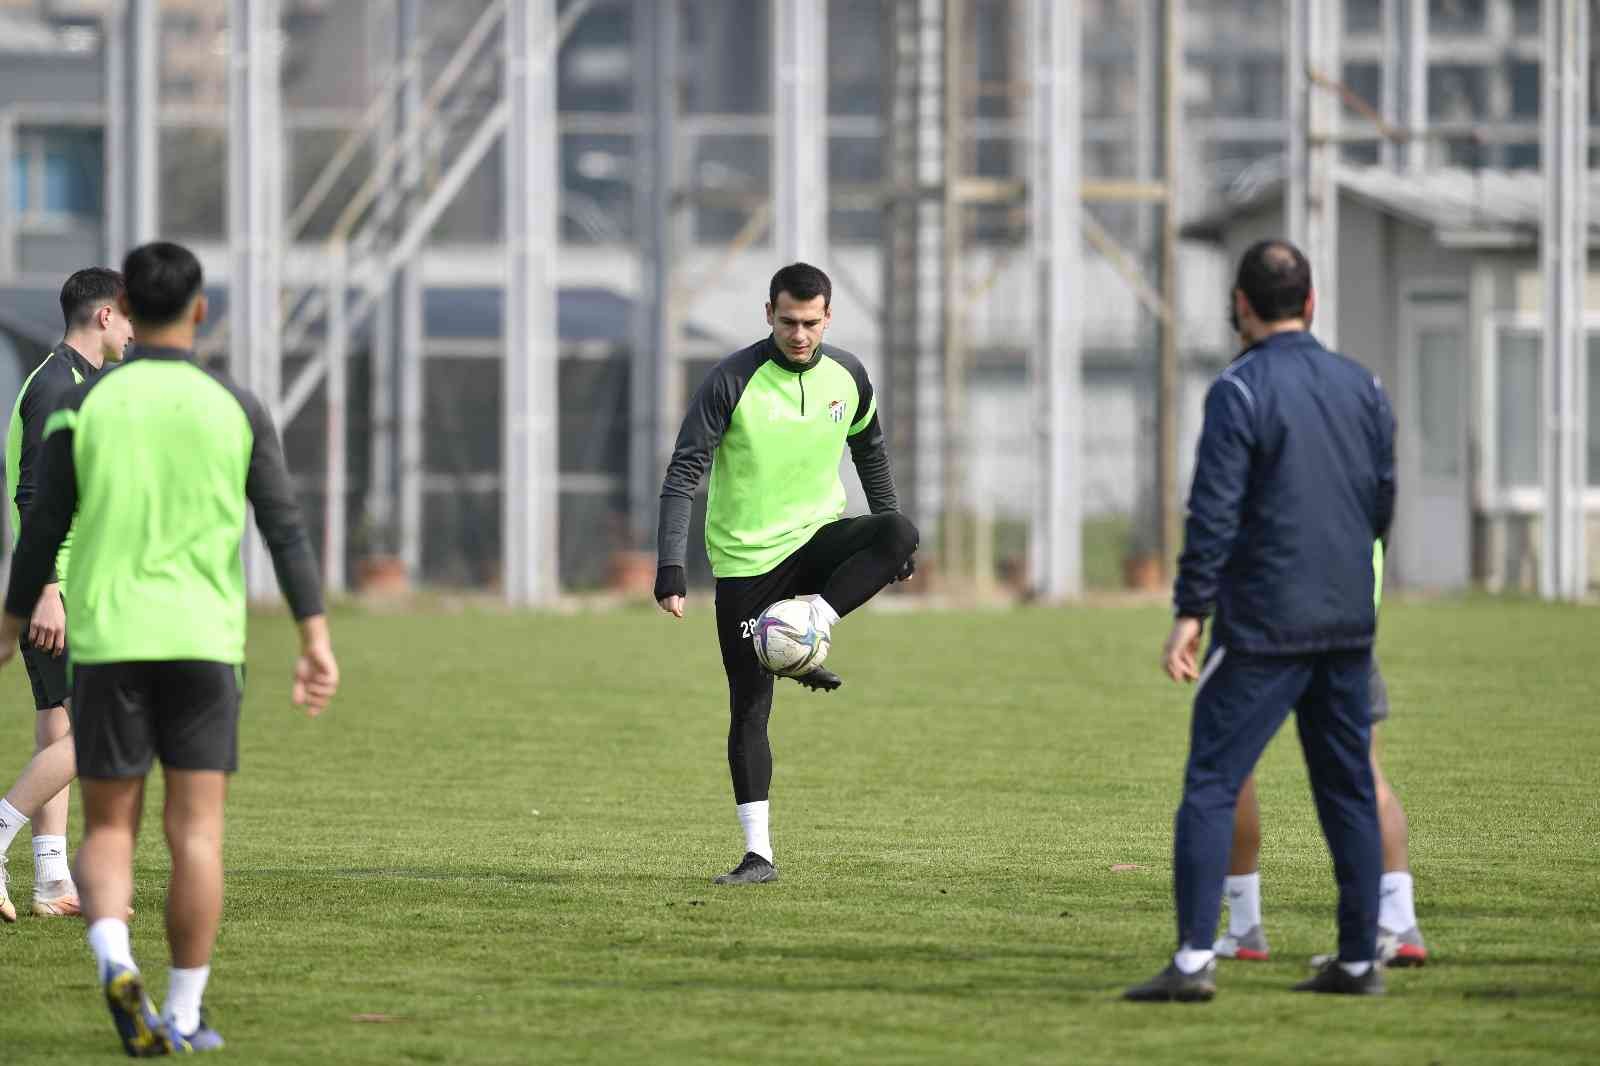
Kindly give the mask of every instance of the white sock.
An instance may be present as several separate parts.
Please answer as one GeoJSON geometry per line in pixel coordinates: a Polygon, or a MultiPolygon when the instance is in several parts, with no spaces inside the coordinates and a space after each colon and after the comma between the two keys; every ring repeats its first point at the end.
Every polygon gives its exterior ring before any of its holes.
{"type": "Polygon", "coordinates": [[[762,800],[736,805],[736,811],[744,833],[746,851],[759,855],[771,862],[773,858],[773,850],[770,842],[769,829],[769,801],[762,800]]]}
{"type": "Polygon", "coordinates": [[[94,922],[88,929],[88,942],[96,957],[102,981],[112,963],[138,971],[132,958],[128,927],[125,921],[112,918],[103,918],[94,922]]]}
{"type": "Polygon", "coordinates": [[[33,837],[33,845],[35,860],[35,886],[42,886],[57,882],[69,881],[71,877],[68,860],[65,835],[46,835],[33,837]]]}
{"type": "Polygon", "coordinates": [[[840,616],[822,596],[818,595],[812,599],[813,606],[818,616],[829,629],[840,620],[840,616]]]}
{"type": "Polygon", "coordinates": [[[204,991],[210,972],[210,965],[187,969],[174,967],[169,972],[169,988],[164,1010],[167,1017],[179,1033],[186,1036],[192,1035],[198,1028],[200,1021],[199,1013],[204,991]]]}
{"type": "Polygon", "coordinates": [[[1363,976],[1371,969],[1373,964],[1371,961],[1351,962],[1340,961],[1339,966],[1352,977],[1359,977],[1363,976]]]}
{"type": "Polygon", "coordinates": [[[1412,875],[1407,871],[1383,872],[1380,883],[1380,904],[1379,925],[1384,929],[1394,933],[1403,933],[1413,928],[1416,924],[1414,905],[1412,875]]]}
{"type": "Polygon", "coordinates": [[[1195,974],[1215,959],[1215,952],[1209,949],[1197,949],[1184,946],[1177,951],[1174,956],[1174,961],[1180,971],[1186,974],[1195,974]]]}
{"type": "Polygon", "coordinates": [[[1228,933],[1234,936],[1242,936],[1261,923],[1260,876],[1259,871],[1248,874],[1227,876],[1225,880],[1225,891],[1229,908],[1228,933]]]}
{"type": "Polygon", "coordinates": [[[29,819],[3,798],[0,798],[0,855],[4,854],[22,827],[28,823],[29,819]]]}

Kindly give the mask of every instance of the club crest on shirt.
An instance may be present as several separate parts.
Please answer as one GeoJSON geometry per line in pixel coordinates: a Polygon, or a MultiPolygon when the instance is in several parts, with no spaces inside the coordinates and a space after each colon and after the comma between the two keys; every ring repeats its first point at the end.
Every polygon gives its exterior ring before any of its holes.
{"type": "Polygon", "coordinates": [[[845,405],[842,401],[834,400],[828,404],[829,418],[835,423],[839,423],[843,421],[845,416],[845,405]]]}

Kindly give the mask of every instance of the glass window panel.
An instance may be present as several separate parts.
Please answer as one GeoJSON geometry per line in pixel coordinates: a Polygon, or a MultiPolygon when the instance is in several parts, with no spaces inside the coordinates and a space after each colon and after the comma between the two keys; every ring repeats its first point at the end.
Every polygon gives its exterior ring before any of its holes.
{"type": "MultiPolygon", "coordinates": [[[[338,128],[302,128],[285,130],[289,148],[288,203],[287,211],[297,210],[314,183],[349,136],[349,131],[338,128]]],[[[371,142],[369,141],[340,172],[332,187],[298,233],[291,235],[294,240],[325,238],[371,172],[372,160],[371,142]]]]}
{"type": "Polygon", "coordinates": [[[770,138],[758,135],[719,135],[702,137],[695,146],[693,180],[699,205],[695,215],[695,238],[701,242],[718,243],[732,240],[770,197],[770,138]]]}
{"type": "Polygon", "coordinates": [[[1429,0],[1429,31],[1440,33],[1475,33],[1483,31],[1486,27],[1488,0],[1429,0]]]}
{"type": "Polygon", "coordinates": [[[12,212],[19,215],[27,212],[30,204],[30,157],[20,152],[11,159],[11,180],[12,212]]]}
{"type": "Polygon", "coordinates": [[[225,131],[219,127],[180,127],[166,126],[160,132],[160,223],[163,234],[175,238],[197,238],[220,239],[226,235],[226,194],[227,148],[225,131]]]}
{"type": "Polygon", "coordinates": [[[679,66],[683,78],[685,114],[759,114],[770,110],[771,68],[771,45],[770,0],[687,0],[681,9],[679,66]]]}
{"type": "Polygon", "coordinates": [[[1461,472],[1460,444],[1462,423],[1460,374],[1463,363],[1464,340],[1460,330],[1451,328],[1424,328],[1418,335],[1416,413],[1421,441],[1421,472],[1428,477],[1458,477],[1461,472]]]}
{"type": "Polygon", "coordinates": [[[1537,118],[1540,112],[1541,89],[1541,64],[1537,61],[1517,61],[1510,62],[1509,73],[1511,88],[1511,115],[1518,118],[1537,118]]]}
{"type": "Polygon", "coordinates": [[[44,152],[43,209],[48,213],[77,216],[96,216],[100,214],[101,158],[99,133],[78,132],[48,133],[44,152]]]}
{"type": "Polygon", "coordinates": [[[829,205],[828,228],[830,240],[846,243],[875,243],[882,238],[883,218],[881,195],[878,186],[882,179],[883,145],[878,138],[846,136],[829,137],[828,158],[829,184],[829,205]]]}
{"type": "Polygon", "coordinates": [[[1540,164],[1540,144],[1535,143],[1519,143],[1506,145],[1504,149],[1504,165],[1506,169],[1538,169],[1540,164]]]}
{"type": "Polygon", "coordinates": [[[1381,111],[1381,68],[1378,63],[1364,61],[1344,63],[1344,82],[1359,98],[1368,104],[1376,111],[1381,111]]]}
{"type": "Polygon", "coordinates": [[[1346,32],[1352,34],[1366,34],[1379,32],[1382,27],[1382,0],[1345,0],[1344,8],[1346,32]]]}
{"type": "Polygon", "coordinates": [[[1520,35],[1527,36],[1536,35],[1540,32],[1542,0],[1513,0],[1515,32],[1520,35]]]}
{"type": "Polygon", "coordinates": [[[828,26],[827,65],[829,114],[838,115],[879,115],[884,111],[883,96],[885,69],[882,39],[884,20],[881,0],[830,0],[827,13],[828,26]]]}
{"type": "Polygon", "coordinates": [[[1470,121],[1480,119],[1486,114],[1488,88],[1488,72],[1484,67],[1458,64],[1433,64],[1428,68],[1428,114],[1430,119],[1437,121],[1470,121]]]}
{"type": "Polygon", "coordinates": [[[592,6],[576,24],[561,51],[559,64],[558,107],[563,111],[629,112],[632,107],[637,59],[633,25],[635,6],[612,1],[592,6]]]}
{"type": "Polygon", "coordinates": [[[1508,329],[1500,333],[1497,392],[1497,471],[1500,488],[1535,487],[1540,483],[1539,429],[1542,355],[1540,338],[1537,333],[1508,329]]]}
{"type": "Polygon", "coordinates": [[[634,238],[635,182],[642,170],[635,162],[633,139],[625,136],[578,134],[568,134],[561,137],[562,196],[561,209],[562,240],[574,243],[626,243],[634,238]]]}

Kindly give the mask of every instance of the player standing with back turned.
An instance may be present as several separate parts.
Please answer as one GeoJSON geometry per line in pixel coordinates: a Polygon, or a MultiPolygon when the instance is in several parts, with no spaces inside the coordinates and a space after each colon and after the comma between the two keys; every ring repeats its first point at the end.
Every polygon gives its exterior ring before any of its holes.
{"type": "MultiPolygon", "coordinates": [[[[745,836],[745,854],[735,869],[714,879],[718,884],[751,884],[777,880],[769,831],[769,791],[773,763],[768,733],[774,678],[759,664],[751,637],[755,619],[775,601],[810,594],[816,628],[824,632],[893,581],[910,578],[919,537],[913,524],[900,513],[871,383],[858,358],[821,340],[831,320],[831,281],[815,266],[796,262],[773,275],[765,314],[772,334],[722,360],[699,388],[682,425],[662,488],[655,597],[663,610],[682,619],[686,589],[685,566],[692,499],[709,466],[711,478],[704,538],[716,581],[716,624],[730,695],[729,761],[737,812],[745,836]],[[842,520],[846,496],[837,472],[847,444],[860,477],[872,514],[842,520]]],[[[840,687],[841,679],[820,666],[796,678],[805,687],[824,692],[840,687]]]]}
{"type": "Polygon", "coordinates": [[[1375,629],[1373,541],[1387,535],[1394,510],[1394,418],[1380,383],[1358,363],[1325,349],[1308,331],[1316,308],[1310,268],[1304,254],[1286,241],[1268,240],[1248,248],[1240,263],[1232,296],[1235,315],[1252,346],[1222,373],[1207,393],[1174,599],[1176,618],[1163,650],[1163,669],[1175,680],[1197,681],[1182,801],[1175,820],[1174,865],[1178,949],[1164,971],[1125,992],[1125,999],[1145,1002],[1210,1000],[1215,994],[1215,940],[1237,795],[1269,741],[1293,708],[1321,825],[1331,851],[1338,888],[1338,956],[1296,991],[1358,995],[1383,993],[1376,941],[1382,861],[1375,789],[1370,761],[1370,669],[1375,629]],[[1201,669],[1198,645],[1207,618],[1212,618],[1211,645],[1201,669]]]}
{"type": "Polygon", "coordinates": [[[107,1004],[130,1056],[215,1049],[223,1044],[200,1010],[223,902],[222,829],[227,777],[235,770],[247,618],[240,545],[250,504],[302,639],[292,695],[314,715],[326,706],[338,684],[315,562],[270,416],[255,396],[194,363],[193,338],[206,312],[200,264],[187,249],[165,242],[136,248],[125,261],[126,307],[140,341],[120,368],[72,391],[44,428],[44,476],[15,555],[0,630],[0,665],[7,661],[76,512],[93,535],[77,546],[68,596],[73,628],[73,733],[85,807],[85,837],[76,862],[84,913],[107,1004]],[[132,897],[132,863],[147,773],[158,756],[165,780],[164,828],[173,863],[165,916],[172,963],[165,1018],[156,1017],[131,954],[126,917],[132,897]]]}

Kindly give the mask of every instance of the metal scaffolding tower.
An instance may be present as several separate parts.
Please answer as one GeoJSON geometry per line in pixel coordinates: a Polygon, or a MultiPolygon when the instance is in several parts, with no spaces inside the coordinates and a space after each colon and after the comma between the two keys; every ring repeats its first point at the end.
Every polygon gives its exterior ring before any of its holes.
{"type": "Polygon", "coordinates": [[[1539,247],[1544,281],[1544,431],[1541,447],[1545,497],[1540,592],[1547,599],[1580,600],[1587,590],[1586,525],[1585,515],[1587,419],[1586,352],[1583,316],[1588,254],[1587,187],[1589,72],[1589,0],[1546,0],[1544,7],[1545,54],[1542,105],[1542,157],[1546,186],[1539,247]]]}
{"type": "Polygon", "coordinates": [[[557,38],[555,0],[508,0],[505,92],[510,110],[505,149],[506,168],[505,201],[507,269],[504,326],[503,574],[506,600],[515,605],[553,601],[556,594],[557,517],[559,504],[556,420],[558,377],[556,274],[559,181],[555,67],[557,38]]]}

